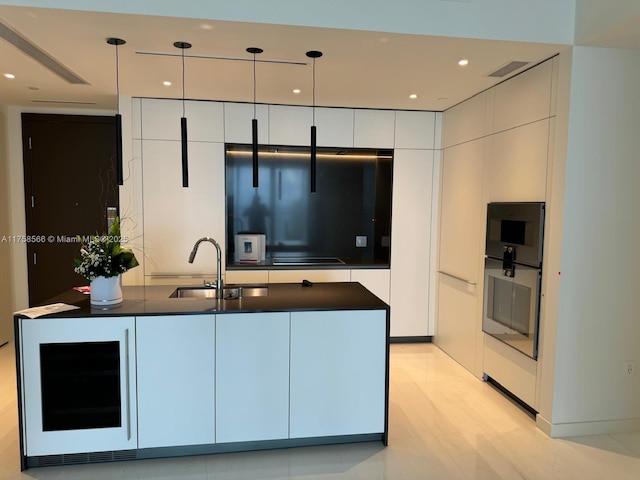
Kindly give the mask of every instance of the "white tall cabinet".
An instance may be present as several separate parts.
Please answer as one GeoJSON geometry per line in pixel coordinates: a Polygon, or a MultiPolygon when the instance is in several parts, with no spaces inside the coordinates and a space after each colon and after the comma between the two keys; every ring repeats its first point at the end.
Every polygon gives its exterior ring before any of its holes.
{"type": "Polygon", "coordinates": [[[483,274],[486,221],[486,204],[490,202],[545,202],[551,157],[550,152],[551,133],[555,112],[554,102],[558,59],[551,59],[454,107],[443,114],[443,158],[440,220],[438,294],[436,341],[441,348],[478,377],[487,374],[530,406],[536,409],[537,362],[482,332],[484,278],[483,274]]]}

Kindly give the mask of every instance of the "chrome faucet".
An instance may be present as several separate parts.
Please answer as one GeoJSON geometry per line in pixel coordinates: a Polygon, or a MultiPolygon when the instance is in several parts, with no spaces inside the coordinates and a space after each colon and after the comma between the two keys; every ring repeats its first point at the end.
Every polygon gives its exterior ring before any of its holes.
{"type": "MultiPolygon", "coordinates": [[[[199,246],[203,241],[207,241],[211,243],[215,246],[217,253],[217,278],[215,286],[216,290],[216,299],[223,299],[223,283],[221,273],[221,249],[219,245],[216,240],[210,237],[203,237],[198,240],[195,244],[190,254],[189,259],[189,263],[193,263],[199,246]]],[[[211,286],[213,285],[205,280],[205,286],[211,286]]]]}

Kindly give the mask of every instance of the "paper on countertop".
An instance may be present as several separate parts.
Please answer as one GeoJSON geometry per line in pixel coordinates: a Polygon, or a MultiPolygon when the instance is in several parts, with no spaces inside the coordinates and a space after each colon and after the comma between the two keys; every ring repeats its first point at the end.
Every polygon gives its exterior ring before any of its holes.
{"type": "Polygon", "coordinates": [[[44,315],[72,310],[81,308],[80,307],[63,303],[56,303],[37,307],[28,308],[20,311],[14,312],[14,314],[19,315],[23,315],[33,319],[44,315]]]}

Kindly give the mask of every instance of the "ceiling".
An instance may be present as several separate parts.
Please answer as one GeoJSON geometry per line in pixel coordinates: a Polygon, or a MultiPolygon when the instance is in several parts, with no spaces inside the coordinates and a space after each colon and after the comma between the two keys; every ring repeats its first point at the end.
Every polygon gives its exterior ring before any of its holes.
{"type": "Polygon", "coordinates": [[[246,47],[261,47],[265,52],[256,57],[256,99],[257,103],[304,105],[312,104],[312,64],[305,52],[319,49],[324,55],[316,61],[316,106],[327,106],[442,111],[565,49],[567,45],[497,41],[281,25],[151,16],[0,6],[0,21],[88,83],[71,84],[0,37],[0,73],[13,73],[14,79],[0,78],[0,105],[67,107],[112,110],[116,108],[116,48],[106,43],[107,37],[120,37],[128,42],[118,48],[120,95],[140,97],[182,98],[182,52],[173,46],[174,41],[190,42],[194,47],[185,51],[185,98],[247,102],[253,102],[253,63],[246,47]],[[488,77],[489,73],[516,59],[530,63],[503,78],[488,77]],[[464,57],[470,63],[462,68],[456,63],[464,57]],[[172,82],[172,86],[163,86],[163,80],[172,82]],[[168,54],[149,55],[140,52],[168,54]],[[302,93],[293,94],[295,87],[302,93]]]}

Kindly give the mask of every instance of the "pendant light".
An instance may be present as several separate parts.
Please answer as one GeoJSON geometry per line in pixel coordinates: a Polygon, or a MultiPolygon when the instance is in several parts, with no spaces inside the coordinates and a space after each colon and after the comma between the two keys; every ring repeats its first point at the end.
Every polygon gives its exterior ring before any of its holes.
{"type": "Polygon", "coordinates": [[[119,67],[118,46],[123,45],[127,42],[118,38],[107,38],[107,44],[115,46],[116,72],[116,86],[117,108],[117,112],[115,116],[116,124],[116,173],[118,185],[123,185],[123,164],[122,141],[122,121],[119,106],[120,95],[119,94],[119,67]]]}
{"type": "Polygon", "coordinates": [[[316,83],[315,76],[315,67],[316,59],[321,57],[323,54],[319,51],[306,51],[306,56],[313,59],[313,66],[312,71],[313,71],[312,94],[312,122],[311,131],[310,174],[310,193],[316,193],[316,157],[317,153],[316,138],[315,113],[315,87],[316,83]]]}
{"type": "Polygon", "coordinates": [[[183,109],[181,120],[181,139],[182,161],[182,181],[183,187],[188,187],[188,153],[187,144],[188,146],[187,137],[187,119],[185,115],[185,73],[184,50],[193,47],[190,43],[177,41],[179,42],[174,42],[174,47],[181,49],[182,65],[182,111],[183,109]]]}
{"type": "Polygon", "coordinates": [[[258,121],[256,115],[256,55],[260,54],[264,51],[257,47],[250,47],[245,50],[249,53],[253,54],[253,108],[252,131],[252,154],[253,176],[253,187],[256,188],[259,186],[258,168],[258,121]]]}

